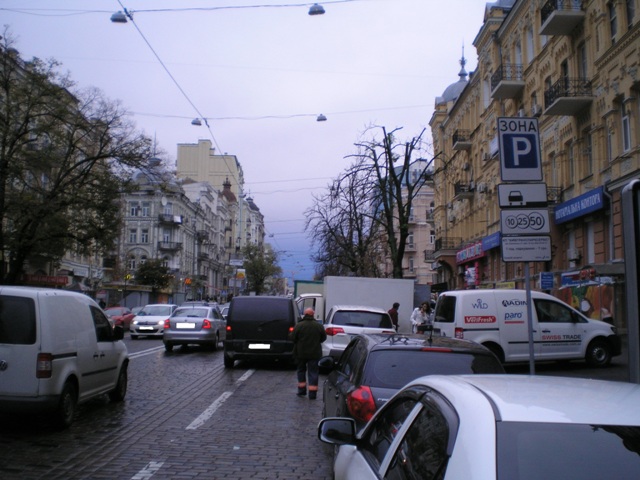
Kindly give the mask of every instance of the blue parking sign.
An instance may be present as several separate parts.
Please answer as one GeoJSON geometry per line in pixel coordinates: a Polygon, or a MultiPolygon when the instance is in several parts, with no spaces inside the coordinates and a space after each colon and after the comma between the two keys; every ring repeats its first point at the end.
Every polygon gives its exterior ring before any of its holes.
{"type": "Polygon", "coordinates": [[[500,117],[498,121],[498,127],[501,167],[501,180],[506,181],[542,181],[542,171],[537,118],[511,117],[500,117]]]}

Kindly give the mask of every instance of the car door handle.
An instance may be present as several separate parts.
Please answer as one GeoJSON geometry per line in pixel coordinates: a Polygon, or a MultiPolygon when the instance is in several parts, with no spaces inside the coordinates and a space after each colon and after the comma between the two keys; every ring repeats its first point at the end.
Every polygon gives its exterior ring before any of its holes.
{"type": "Polygon", "coordinates": [[[541,333],[551,333],[551,330],[547,329],[545,329],[541,331],[543,332],[541,333]]]}
{"type": "Polygon", "coordinates": [[[95,359],[105,357],[105,354],[102,352],[98,353],[94,353],[93,358],[95,359]]]}

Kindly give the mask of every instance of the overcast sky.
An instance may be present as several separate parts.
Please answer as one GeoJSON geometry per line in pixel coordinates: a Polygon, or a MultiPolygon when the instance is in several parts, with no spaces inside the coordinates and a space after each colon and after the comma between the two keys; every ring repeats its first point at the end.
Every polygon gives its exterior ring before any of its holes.
{"type": "Polygon", "coordinates": [[[158,145],[174,163],[178,144],[211,139],[217,152],[237,155],[245,173],[245,190],[264,214],[267,239],[279,253],[285,277],[311,280],[314,270],[310,258],[310,243],[304,231],[304,211],[312,204],[312,194],[319,194],[351,163],[347,156],[356,152],[354,145],[368,126],[402,127],[401,139],[409,139],[428,126],[435,100],[449,84],[457,81],[463,45],[467,71],[475,70],[477,55],[472,43],[482,24],[486,2],[477,0],[362,0],[318,2],[325,7],[325,15],[308,16],[310,3],[281,0],[102,0],[0,0],[1,24],[9,26],[22,57],[56,58],[80,87],[99,87],[109,99],[120,101],[131,112],[139,129],[157,140],[158,145]],[[118,24],[110,22],[110,16],[124,5],[136,23],[118,24]],[[191,126],[192,118],[205,116],[210,128],[191,126]],[[326,122],[316,122],[319,113],[328,117],[326,122]]]}

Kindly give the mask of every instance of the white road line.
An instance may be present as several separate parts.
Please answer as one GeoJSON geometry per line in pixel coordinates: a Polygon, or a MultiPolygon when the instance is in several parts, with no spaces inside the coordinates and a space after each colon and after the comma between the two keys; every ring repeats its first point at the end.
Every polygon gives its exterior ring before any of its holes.
{"type": "Polygon", "coordinates": [[[148,355],[164,349],[164,346],[160,346],[156,347],[137,352],[131,353],[129,355],[129,359],[132,359],[148,355]]]}
{"type": "MultiPolygon", "coordinates": [[[[216,411],[233,393],[232,391],[228,391],[219,396],[208,408],[186,427],[187,430],[194,430],[198,428],[211,418],[216,411]]],[[[236,379],[236,384],[239,384],[247,380],[256,370],[251,369],[246,371],[237,381],[236,379]]]]}
{"type": "Polygon", "coordinates": [[[225,392],[219,397],[201,414],[190,424],[185,428],[188,430],[194,430],[198,428],[204,424],[215,412],[232,394],[234,392],[225,392]]]}
{"type": "Polygon", "coordinates": [[[154,462],[152,461],[147,464],[144,469],[140,470],[137,474],[133,476],[131,480],[145,480],[151,478],[162,466],[165,462],[154,462]]]}

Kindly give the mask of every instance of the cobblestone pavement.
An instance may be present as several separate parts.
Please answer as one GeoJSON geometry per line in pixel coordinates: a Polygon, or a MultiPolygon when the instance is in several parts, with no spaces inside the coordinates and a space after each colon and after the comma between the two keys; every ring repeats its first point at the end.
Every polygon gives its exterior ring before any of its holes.
{"type": "MultiPolygon", "coordinates": [[[[128,396],[123,404],[111,404],[105,399],[82,406],[73,426],[65,431],[57,431],[47,425],[45,419],[29,419],[0,416],[0,476],[3,480],[24,479],[229,479],[332,479],[331,450],[317,439],[316,428],[321,415],[322,401],[296,397],[295,369],[276,365],[240,364],[230,371],[222,366],[222,353],[191,348],[166,355],[161,349],[131,359],[128,396]]],[[[148,341],[148,347],[157,347],[156,341],[148,341]]]]}

